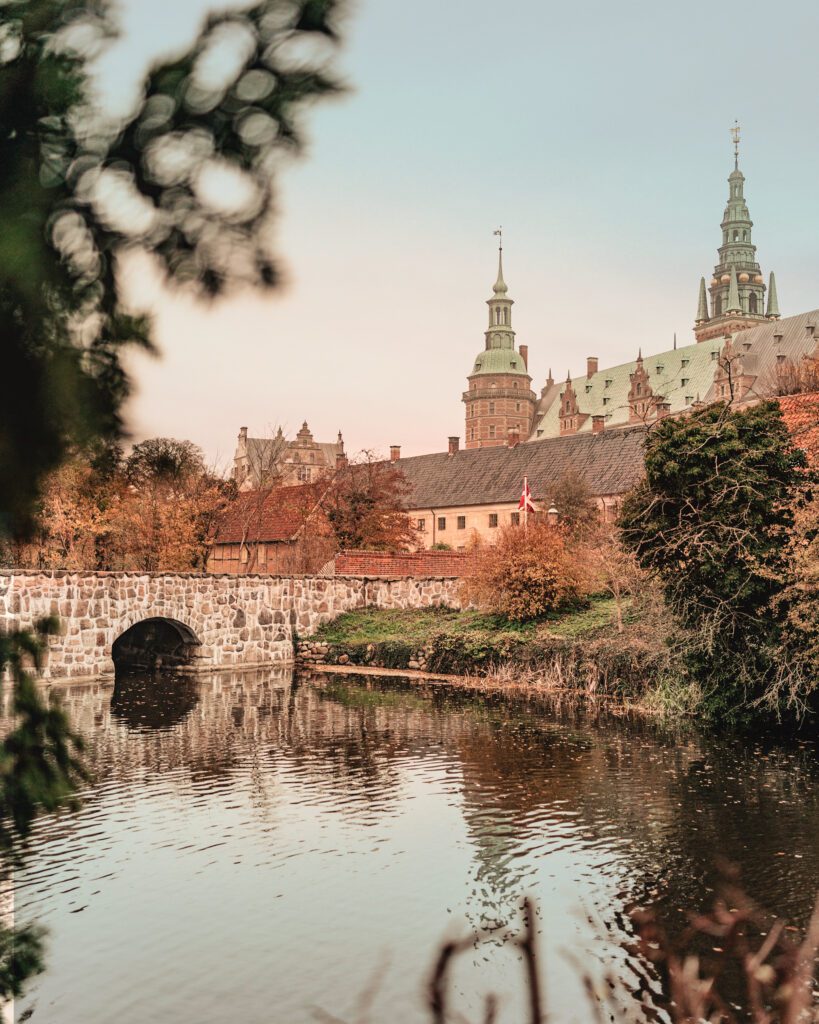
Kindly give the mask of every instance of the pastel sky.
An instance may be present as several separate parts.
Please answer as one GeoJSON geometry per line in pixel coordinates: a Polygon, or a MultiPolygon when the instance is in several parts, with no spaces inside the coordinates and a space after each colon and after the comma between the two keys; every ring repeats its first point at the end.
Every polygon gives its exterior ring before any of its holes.
{"type": "MultiPolygon", "coordinates": [[[[286,271],[286,286],[274,295],[243,293],[210,307],[162,290],[148,273],[131,271],[131,294],[154,312],[161,360],[131,359],[138,390],[127,411],[134,438],[161,435],[192,439],[223,466],[231,459],[239,426],[260,437],[278,425],[293,433],[306,418],[318,440],[330,440],[342,428],[349,451],[400,444],[406,454],[443,450],[449,434],[463,433],[462,390],[474,357],[483,346],[486,306],[496,269],[495,226],[504,227],[504,262],[519,343],[529,344],[533,386],[539,390],[550,366],[556,375],[583,370],[588,354],[609,365],[669,347],[675,331],[681,344],[691,342],[699,278],[712,272],[732,161],[729,129],[736,117],[742,125],[741,165],[763,274],[775,269],[783,316],[819,306],[819,193],[814,180],[819,158],[816,4],[808,0],[730,4],[594,0],[557,4],[548,0],[360,0],[350,11],[338,66],[351,91],[309,113],[307,157],[289,166],[280,181],[280,217],[274,244],[286,271]]],[[[123,37],[100,64],[100,82],[110,103],[126,103],[146,62],[191,40],[207,0],[122,0],[123,37]]]]}

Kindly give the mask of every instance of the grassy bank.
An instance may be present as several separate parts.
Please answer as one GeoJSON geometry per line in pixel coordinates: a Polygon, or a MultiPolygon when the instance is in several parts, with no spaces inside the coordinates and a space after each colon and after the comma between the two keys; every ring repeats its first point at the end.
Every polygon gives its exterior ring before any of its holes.
{"type": "Polygon", "coordinates": [[[654,639],[645,618],[631,607],[625,608],[623,632],[617,631],[615,601],[601,598],[591,602],[588,607],[521,624],[475,611],[460,612],[447,609],[399,610],[367,609],[341,615],[298,646],[300,658],[308,664],[344,664],[397,669],[419,669],[432,673],[466,676],[538,680],[544,685],[620,697],[660,706],[672,668],[667,647],[654,639]]]}

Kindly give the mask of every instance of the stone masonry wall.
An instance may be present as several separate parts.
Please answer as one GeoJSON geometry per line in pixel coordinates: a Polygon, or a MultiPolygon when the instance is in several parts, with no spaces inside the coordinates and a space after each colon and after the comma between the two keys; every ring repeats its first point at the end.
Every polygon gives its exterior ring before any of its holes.
{"type": "Polygon", "coordinates": [[[197,669],[230,668],[292,661],[294,635],[309,636],[320,625],[345,611],[368,606],[383,608],[407,608],[443,605],[459,607],[459,579],[392,579],[293,577],[180,574],[99,573],[61,571],[0,571],[0,630],[31,629],[43,616],[59,617],[62,633],[49,638],[43,678],[95,677],[113,673],[112,644],[123,632],[145,618],[162,617],[183,623],[193,631],[200,643],[196,653],[197,669]]]}

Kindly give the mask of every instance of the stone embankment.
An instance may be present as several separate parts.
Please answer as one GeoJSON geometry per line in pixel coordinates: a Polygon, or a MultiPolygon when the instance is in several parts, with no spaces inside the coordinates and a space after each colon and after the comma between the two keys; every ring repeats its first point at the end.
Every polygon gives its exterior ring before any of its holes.
{"type": "Polygon", "coordinates": [[[424,671],[428,669],[433,650],[432,646],[428,645],[402,647],[400,652],[384,651],[385,645],[371,643],[362,649],[347,648],[343,645],[331,644],[325,641],[305,639],[297,641],[296,650],[296,660],[301,667],[319,668],[323,666],[357,664],[374,667],[389,668],[406,668],[412,670],[424,671]]]}

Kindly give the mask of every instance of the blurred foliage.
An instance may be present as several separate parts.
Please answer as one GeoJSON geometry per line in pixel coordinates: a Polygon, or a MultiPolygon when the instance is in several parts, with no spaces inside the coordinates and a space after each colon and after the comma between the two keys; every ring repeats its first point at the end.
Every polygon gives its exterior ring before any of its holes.
{"type": "MultiPolygon", "coordinates": [[[[34,528],[43,480],[78,450],[96,453],[85,484],[101,492],[122,458],[116,443],[123,431],[120,409],[130,390],[121,355],[128,344],[152,350],[149,322],[126,308],[118,274],[123,256],[135,252],[149,253],[166,281],[211,297],[240,285],[275,286],[278,274],[269,250],[277,159],[301,146],[300,116],[308,102],[339,90],[324,66],[338,39],[339,0],[267,0],[240,10],[212,14],[186,53],[152,68],[144,80],[138,102],[125,118],[114,121],[94,102],[89,71],[93,57],[116,35],[115,5],[107,0],[5,0],[0,6],[0,492],[0,542],[24,540],[34,528]]],[[[35,814],[69,804],[81,777],[79,744],[62,712],[42,697],[33,679],[51,623],[44,623],[37,633],[0,634],[0,672],[11,675],[15,728],[0,748],[0,841],[6,862],[25,840],[35,814]]],[[[41,936],[35,928],[0,929],[0,999],[19,993],[26,978],[41,968],[41,936]]],[[[153,453],[155,464],[170,472],[167,453],[153,453]]]]}
{"type": "MultiPolygon", "coordinates": [[[[82,740],[73,731],[64,712],[41,695],[31,671],[39,668],[45,637],[59,628],[56,620],[45,620],[37,624],[36,635],[26,632],[0,633],[0,679],[7,670],[13,683],[12,712],[15,718],[14,729],[4,738],[0,754],[0,854],[7,866],[13,866],[20,856],[35,817],[40,813],[72,805],[77,786],[85,776],[80,757],[83,747],[82,740]]],[[[0,1001],[20,995],[27,978],[42,969],[42,931],[35,926],[9,927],[4,923],[0,927],[0,1001]]],[[[3,886],[10,884],[4,877],[3,886]]]]}
{"type": "Polygon", "coordinates": [[[0,330],[3,396],[0,439],[0,534],[26,532],[43,474],[61,462],[70,444],[85,445],[101,437],[114,438],[121,433],[120,407],[130,388],[120,357],[126,344],[151,349],[149,323],[125,309],[117,272],[120,259],[129,251],[149,252],[168,282],[187,285],[204,295],[217,295],[236,285],[275,286],[278,274],[269,250],[277,160],[301,147],[300,115],[309,101],[334,93],[339,88],[324,66],[337,41],[338,0],[269,0],[243,10],[211,14],[191,48],[180,57],[152,68],[144,81],[139,101],[126,117],[115,122],[95,105],[89,78],[90,58],[116,34],[113,6],[103,0],[11,0],[0,6],[0,330]]]}

